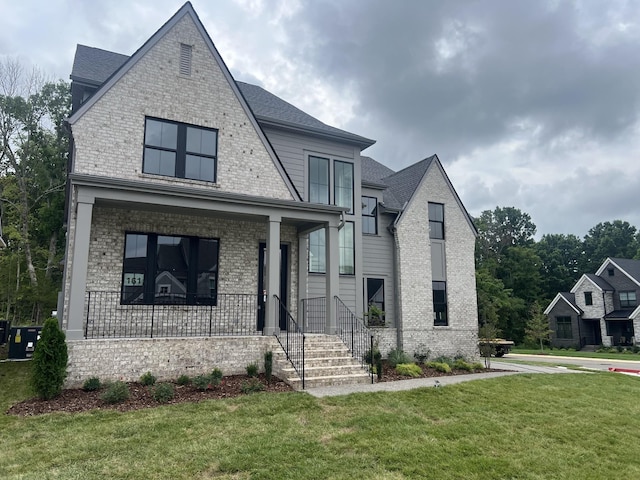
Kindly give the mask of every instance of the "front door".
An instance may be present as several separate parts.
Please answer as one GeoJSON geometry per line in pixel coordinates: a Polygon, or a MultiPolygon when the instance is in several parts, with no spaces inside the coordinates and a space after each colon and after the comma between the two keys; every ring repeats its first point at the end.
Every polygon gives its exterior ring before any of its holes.
{"type": "MultiPolygon", "coordinates": [[[[265,304],[266,298],[264,291],[266,284],[266,280],[265,276],[267,271],[266,264],[266,243],[261,242],[259,246],[259,252],[258,291],[258,309],[257,328],[260,332],[264,329],[266,308],[265,304]]],[[[287,244],[281,244],[280,249],[280,286],[278,295],[283,305],[288,308],[288,266],[289,260],[287,244]]],[[[281,313],[279,320],[279,329],[286,330],[287,324],[285,315],[281,313]]]]}

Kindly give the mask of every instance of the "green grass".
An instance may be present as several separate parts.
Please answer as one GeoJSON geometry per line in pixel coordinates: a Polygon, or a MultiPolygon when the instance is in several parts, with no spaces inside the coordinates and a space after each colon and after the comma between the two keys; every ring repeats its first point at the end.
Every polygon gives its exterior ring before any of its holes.
{"type": "MultiPolygon", "coordinates": [[[[34,418],[0,417],[0,478],[5,479],[211,479],[410,479],[573,479],[640,478],[640,379],[622,375],[606,374],[516,375],[455,385],[393,393],[371,393],[320,399],[301,393],[271,394],[259,393],[242,398],[163,407],[124,413],[107,411],[78,414],[52,414],[34,418]]],[[[24,364],[0,364],[0,403],[3,408],[29,394],[21,383],[29,366],[24,364]]]]}
{"type": "Polygon", "coordinates": [[[640,361],[640,354],[611,352],[605,353],[559,350],[555,349],[551,350],[547,349],[541,352],[540,349],[529,349],[518,347],[514,347],[510,353],[518,354],[537,355],[567,356],[572,357],[607,359],[612,359],[628,361],[640,361]]]}

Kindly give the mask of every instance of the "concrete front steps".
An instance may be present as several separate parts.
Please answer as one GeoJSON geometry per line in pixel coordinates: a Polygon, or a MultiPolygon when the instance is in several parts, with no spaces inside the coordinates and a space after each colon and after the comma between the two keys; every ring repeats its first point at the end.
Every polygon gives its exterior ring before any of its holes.
{"type": "MultiPolygon", "coordinates": [[[[305,388],[309,388],[371,382],[371,377],[361,365],[359,361],[353,358],[347,347],[338,336],[318,334],[305,334],[305,388]]],[[[287,360],[284,349],[274,352],[274,374],[277,369],[280,378],[297,390],[302,390],[302,379],[287,360]]]]}

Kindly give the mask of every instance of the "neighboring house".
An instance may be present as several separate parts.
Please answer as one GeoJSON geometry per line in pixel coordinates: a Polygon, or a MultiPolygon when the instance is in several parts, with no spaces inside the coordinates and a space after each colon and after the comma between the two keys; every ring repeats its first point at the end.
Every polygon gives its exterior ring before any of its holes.
{"type": "Polygon", "coordinates": [[[79,44],[71,73],[73,112],[68,121],[72,137],[72,152],[69,170],[65,281],[59,307],[69,346],[69,383],[78,383],[90,376],[136,378],[147,370],[166,377],[205,371],[215,365],[227,373],[241,373],[249,362],[260,362],[265,350],[280,348],[275,336],[293,335],[293,330],[347,337],[354,327],[363,334],[362,319],[371,303],[384,311],[384,326],[372,329],[384,353],[399,346],[409,353],[430,350],[431,354],[477,356],[477,314],[474,261],[475,228],[436,155],[396,172],[360,153],[375,141],[327,125],[259,87],[234,80],[189,2],[130,57],[79,44]]]}
{"type": "Polygon", "coordinates": [[[584,274],[576,283],[570,292],[559,292],[544,312],[549,318],[550,328],[553,332],[551,338],[551,345],[558,347],[574,347],[581,348],[587,345],[622,346],[637,345],[636,332],[640,332],[640,308],[637,300],[640,295],[640,260],[635,260],[616,258],[607,258],[595,274],[584,274]]]}

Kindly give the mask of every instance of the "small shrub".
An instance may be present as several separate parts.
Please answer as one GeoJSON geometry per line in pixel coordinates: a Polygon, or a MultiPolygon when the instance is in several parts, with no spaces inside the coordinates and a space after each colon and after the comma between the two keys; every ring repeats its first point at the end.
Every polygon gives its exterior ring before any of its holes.
{"type": "Polygon", "coordinates": [[[192,384],[194,385],[196,389],[203,391],[207,390],[207,389],[211,388],[211,380],[210,376],[206,375],[198,375],[192,379],[192,384]]]}
{"type": "Polygon", "coordinates": [[[405,376],[416,377],[420,377],[422,374],[422,370],[419,366],[414,363],[401,363],[396,366],[396,372],[401,375],[405,376]]]}
{"type": "Polygon", "coordinates": [[[242,393],[247,394],[263,391],[266,387],[260,382],[254,378],[248,382],[242,382],[241,389],[242,393]]]}
{"type": "Polygon", "coordinates": [[[632,352],[635,354],[636,354],[640,353],[640,346],[636,345],[635,344],[632,348],[632,352]]]}
{"type": "Polygon", "coordinates": [[[429,348],[427,348],[425,344],[419,344],[414,352],[414,357],[418,363],[425,363],[429,358],[431,352],[429,348]]]}
{"type": "Polygon", "coordinates": [[[252,363],[248,365],[247,364],[246,371],[248,376],[251,377],[257,377],[258,375],[259,368],[257,364],[256,363],[252,363]]]}
{"type": "Polygon", "coordinates": [[[37,395],[41,398],[46,399],[50,399],[56,396],[61,392],[63,384],[67,374],[66,371],[68,359],[68,355],[64,332],[59,328],[58,321],[53,318],[49,318],[44,323],[40,339],[37,343],[32,360],[32,384],[37,395]]]}
{"type": "Polygon", "coordinates": [[[100,389],[102,385],[98,377],[91,377],[84,382],[82,389],[85,391],[95,391],[100,389]]]}
{"type": "Polygon", "coordinates": [[[155,384],[157,380],[155,376],[148,371],[140,377],[140,383],[145,386],[151,386],[155,384]]]}
{"type": "Polygon", "coordinates": [[[211,373],[210,378],[210,383],[213,385],[218,385],[220,384],[223,377],[223,373],[220,369],[216,368],[214,368],[211,373]]]}
{"type": "Polygon", "coordinates": [[[267,351],[264,355],[264,366],[266,379],[267,383],[271,383],[272,374],[273,368],[273,352],[271,351],[267,351]]]}
{"type": "Polygon", "coordinates": [[[442,362],[433,361],[431,362],[427,362],[426,366],[429,368],[435,369],[436,371],[444,373],[450,373],[451,371],[451,367],[448,363],[442,362]]]}
{"type": "Polygon", "coordinates": [[[174,398],[174,388],[172,384],[168,383],[160,383],[155,386],[153,393],[153,398],[159,403],[166,403],[174,398]]]}
{"type": "Polygon", "coordinates": [[[464,359],[456,359],[453,365],[453,368],[470,372],[473,371],[473,366],[469,363],[464,360],[464,359]]]}
{"type": "Polygon", "coordinates": [[[622,346],[618,345],[616,348],[618,353],[620,353],[625,349],[622,346]]]}
{"type": "Polygon", "coordinates": [[[365,363],[371,365],[372,363],[375,364],[375,359],[376,355],[380,354],[380,352],[378,348],[374,347],[373,352],[373,359],[371,349],[367,350],[364,355],[364,359],[365,363]]]}
{"type": "Polygon", "coordinates": [[[404,364],[411,363],[412,359],[401,349],[392,349],[389,353],[387,359],[390,367],[395,368],[399,364],[404,364]]]}
{"type": "Polygon", "coordinates": [[[121,381],[115,381],[117,382],[110,383],[104,392],[101,396],[101,399],[107,403],[112,404],[123,402],[129,398],[129,388],[127,384],[121,381]]]}
{"type": "Polygon", "coordinates": [[[474,371],[480,371],[485,369],[485,368],[483,364],[479,362],[476,362],[472,364],[472,367],[474,371]]]}
{"type": "Polygon", "coordinates": [[[433,360],[434,362],[439,363],[444,363],[450,366],[450,367],[453,365],[454,361],[451,357],[441,355],[433,360]]]}
{"type": "Polygon", "coordinates": [[[187,375],[183,375],[180,375],[176,381],[177,384],[182,386],[189,385],[191,382],[191,378],[187,375]]]}

